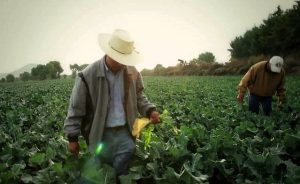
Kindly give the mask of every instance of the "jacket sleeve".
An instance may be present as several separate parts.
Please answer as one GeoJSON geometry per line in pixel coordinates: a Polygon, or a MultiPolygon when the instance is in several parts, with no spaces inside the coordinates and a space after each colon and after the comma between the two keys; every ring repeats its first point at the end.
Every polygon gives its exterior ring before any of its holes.
{"type": "Polygon", "coordinates": [[[283,73],[282,76],[281,80],[278,86],[276,94],[278,97],[278,101],[281,102],[285,102],[286,89],[285,88],[285,73],[283,73]]]}
{"type": "Polygon", "coordinates": [[[247,89],[250,85],[254,83],[255,72],[253,67],[251,67],[248,71],[243,77],[240,82],[238,86],[238,91],[239,95],[245,96],[243,95],[246,93],[247,89]]]}
{"type": "Polygon", "coordinates": [[[157,109],[156,108],[152,103],[150,103],[148,99],[144,93],[144,87],[142,77],[140,73],[138,73],[136,84],[137,102],[138,109],[139,113],[143,116],[147,116],[149,117],[151,112],[157,109]]]}
{"type": "Polygon", "coordinates": [[[75,82],[70,98],[69,106],[67,116],[64,123],[64,133],[68,136],[69,140],[71,139],[76,140],[80,134],[81,126],[81,122],[86,113],[86,94],[87,92],[83,82],[80,77],[77,76],[75,82]]]}

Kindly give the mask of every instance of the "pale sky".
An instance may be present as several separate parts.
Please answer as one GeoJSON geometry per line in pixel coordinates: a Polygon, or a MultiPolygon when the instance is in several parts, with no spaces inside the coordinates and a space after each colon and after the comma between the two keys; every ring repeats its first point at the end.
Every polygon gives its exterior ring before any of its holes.
{"type": "Polygon", "coordinates": [[[139,70],[146,68],[151,69],[161,63],[164,67],[177,65],[179,59],[189,61],[204,52],[211,52],[215,55],[217,62],[223,63],[229,60],[231,54],[227,51],[230,47],[229,43],[237,36],[243,35],[245,31],[251,29],[254,25],[259,26],[263,20],[268,18],[269,14],[275,11],[279,4],[283,10],[289,9],[295,4],[293,0],[0,0],[0,65],[0,73],[9,73],[29,63],[44,64],[53,60],[60,61],[65,73],[70,73],[69,65],[74,63],[81,64],[89,64],[101,58],[103,54],[96,39],[99,33],[112,33],[114,29],[121,28],[129,31],[134,39],[137,49],[144,55],[142,63],[137,66],[139,70]]]}

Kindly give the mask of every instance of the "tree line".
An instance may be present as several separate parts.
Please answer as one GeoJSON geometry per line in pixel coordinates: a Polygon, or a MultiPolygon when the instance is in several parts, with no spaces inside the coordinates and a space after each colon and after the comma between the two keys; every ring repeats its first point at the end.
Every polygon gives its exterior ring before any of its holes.
{"type": "MultiPolygon", "coordinates": [[[[171,66],[166,68],[159,64],[153,70],[145,69],[141,71],[142,75],[161,75],[165,76],[172,75],[210,75],[243,74],[254,64],[262,60],[268,60],[271,56],[276,55],[282,56],[285,60],[286,66],[286,71],[290,73],[300,73],[300,1],[295,1],[295,5],[290,9],[284,11],[278,6],[276,10],[272,13],[269,16],[261,25],[255,26],[251,29],[246,31],[243,36],[237,36],[234,40],[230,42],[230,49],[231,59],[226,63],[217,63],[214,55],[210,52],[206,52],[199,54],[199,56],[189,61],[178,59],[178,64],[175,66],[171,66]]],[[[39,65],[31,70],[31,73],[27,72],[20,74],[19,79],[23,81],[32,80],[40,80],[60,78],[60,75],[63,71],[58,61],[51,61],[45,65],[39,65]]],[[[72,72],[72,77],[74,78],[78,72],[84,69],[88,64],[79,65],[74,63],[70,68],[72,72]]],[[[11,74],[10,74],[0,80],[2,82],[13,82],[16,78],[11,74]]]]}
{"type": "Polygon", "coordinates": [[[230,42],[230,49],[229,49],[231,57],[229,61],[223,64],[215,62],[214,55],[210,52],[206,52],[199,55],[198,58],[195,58],[190,61],[185,61],[181,59],[178,59],[178,65],[164,68],[160,63],[152,70],[145,69],[141,71],[143,75],[160,75],[164,76],[175,75],[210,75],[243,74],[254,64],[262,60],[267,60],[274,55],[278,55],[284,58],[286,64],[285,68],[288,73],[296,73],[300,74],[300,1],[295,1],[295,5],[290,9],[284,11],[278,6],[276,10],[272,13],[269,16],[260,26],[255,26],[251,29],[247,31],[241,36],[237,36],[234,40],[230,42]]]}
{"type": "Polygon", "coordinates": [[[141,72],[142,75],[147,76],[175,76],[190,75],[194,76],[211,75],[233,75],[244,74],[251,66],[259,61],[268,59],[267,58],[267,57],[263,55],[259,55],[261,56],[253,56],[247,59],[247,62],[235,61],[228,62],[223,64],[223,63],[211,62],[195,59],[190,60],[192,61],[185,61],[181,59],[178,59],[178,62],[176,66],[172,66],[166,67],[160,64],[157,64],[152,70],[148,69],[143,69],[141,72]]]}
{"type": "MultiPolygon", "coordinates": [[[[7,77],[1,79],[0,82],[13,82],[17,80],[25,81],[32,80],[37,80],[56,79],[61,78],[61,73],[65,70],[63,70],[59,61],[51,61],[44,65],[40,64],[35,67],[31,69],[31,72],[24,72],[19,75],[19,77],[15,77],[13,74],[9,74],[5,76],[7,77]]],[[[80,65],[76,64],[73,64],[69,65],[70,69],[72,72],[71,77],[74,78],[76,77],[77,73],[81,71],[88,66],[88,64],[84,64],[80,65]]],[[[68,75],[63,75],[64,78],[68,77],[66,76],[68,75]]]]}
{"type": "Polygon", "coordinates": [[[230,52],[232,57],[237,58],[246,58],[251,56],[262,55],[279,55],[285,57],[295,52],[299,52],[300,48],[300,1],[296,1],[296,4],[290,9],[284,11],[278,6],[276,11],[269,15],[268,19],[264,20],[260,26],[255,26],[251,29],[245,32],[244,36],[239,36],[234,39],[230,44],[230,52]]]}
{"type": "Polygon", "coordinates": [[[56,79],[60,78],[60,75],[63,71],[59,61],[51,61],[44,65],[40,64],[33,68],[32,68],[30,73],[28,72],[24,72],[20,74],[18,78],[16,78],[13,74],[9,74],[4,78],[1,79],[1,82],[13,82],[16,80],[26,81],[31,80],[39,80],[52,79],[56,79]]]}

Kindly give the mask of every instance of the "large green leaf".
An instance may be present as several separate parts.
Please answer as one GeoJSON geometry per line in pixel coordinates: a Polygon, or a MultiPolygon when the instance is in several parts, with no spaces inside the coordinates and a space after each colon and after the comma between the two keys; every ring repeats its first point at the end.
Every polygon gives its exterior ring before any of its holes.
{"type": "Polygon", "coordinates": [[[46,161],[45,158],[45,153],[36,153],[29,158],[29,163],[33,165],[40,165],[46,161]]]}

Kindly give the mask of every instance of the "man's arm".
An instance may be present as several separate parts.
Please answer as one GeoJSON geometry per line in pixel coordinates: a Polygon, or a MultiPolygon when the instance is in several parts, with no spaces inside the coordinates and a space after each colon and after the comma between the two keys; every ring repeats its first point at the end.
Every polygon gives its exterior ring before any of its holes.
{"type": "Polygon", "coordinates": [[[284,72],[281,80],[278,86],[276,94],[278,98],[278,101],[279,105],[280,105],[284,103],[286,99],[285,100],[286,95],[285,82],[285,74],[284,72]]]}
{"type": "Polygon", "coordinates": [[[87,94],[86,88],[84,85],[83,81],[77,76],[75,82],[71,95],[69,104],[68,113],[64,123],[64,133],[67,135],[69,142],[77,142],[78,140],[78,136],[80,135],[81,125],[82,118],[85,116],[86,112],[86,92],[87,94]]]}
{"type": "Polygon", "coordinates": [[[254,79],[253,80],[254,74],[254,70],[252,66],[248,71],[243,77],[240,82],[238,86],[238,94],[237,99],[241,104],[243,101],[243,99],[248,87],[252,83],[254,79]]]}
{"type": "Polygon", "coordinates": [[[144,93],[144,87],[142,77],[140,73],[138,73],[137,81],[136,84],[137,102],[139,113],[143,116],[145,116],[149,118],[151,117],[152,112],[156,111],[156,106],[151,103],[150,103],[148,99],[144,93]]]}

